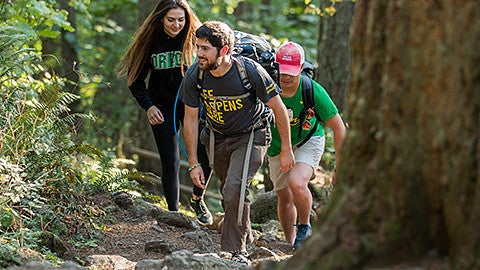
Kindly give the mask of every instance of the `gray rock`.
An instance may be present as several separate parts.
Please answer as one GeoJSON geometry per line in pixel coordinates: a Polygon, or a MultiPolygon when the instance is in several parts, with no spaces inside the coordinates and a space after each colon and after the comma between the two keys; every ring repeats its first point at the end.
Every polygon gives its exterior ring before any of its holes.
{"type": "Polygon", "coordinates": [[[273,190],[268,192],[264,193],[258,195],[254,202],[252,202],[250,206],[251,210],[251,222],[260,224],[264,223],[270,220],[278,220],[277,213],[277,199],[276,194],[273,190]]]}
{"type": "Polygon", "coordinates": [[[260,247],[252,253],[250,255],[251,258],[254,259],[264,259],[268,258],[271,260],[276,261],[280,261],[280,257],[274,252],[265,247],[260,247]]]}
{"type": "Polygon", "coordinates": [[[119,192],[121,193],[117,193],[113,194],[113,199],[116,204],[121,208],[127,210],[132,206],[133,206],[134,202],[130,195],[124,192],[119,192]]]}
{"type": "Polygon", "coordinates": [[[151,241],[145,244],[145,251],[148,252],[159,252],[163,254],[169,254],[173,252],[178,250],[178,248],[175,244],[164,242],[166,241],[161,240],[159,241],[151,241]]]}
{"type": "Polygon", "coordinates": [[[210,253],[215,251],[213,242],[210,236],[204,231],[198,231],[188,232],[182,235],[182,237],[194,242],[199,250],[203,252],[207,252],[210,253]]]}
{"type": "Polygon", "coordinates": [[[229,260],[221,259],[218,255],[214,253],[198,254],[192,252],[188,250],[180,250],[169,255],[164,258],[162,266],[167,268],[158,268],[161,269],[171,269],[194,270],[202,269],[215,270],[234,270],[253,269],[252,267],[234,262],[229,260]]]}
{"type": "Polygon", "coordinates": [[[163,266],[163,261],[161,260],[156,260],[148,259],[150,260],[145,260],[139,261],[136,265],[135,270],[154,270],[158,269],[161,270],[163,266]]]}
{"type": "Polygon", "coordinates": [[[46,262],[30,261],[21,266],[10,267],[6,269],[9,270],[85,270],[87,269],[73,262],[68,261],[63,264],[64,265],[58,266],[54,266],[47,263],[46,262]]]}
{"type": "Polygon", "coordinates": [[[183,227],[191,230],[195,230],[199,229],[199,226],[193,218],[188,217],[185,215],[179,212],[168,211],[158,208],[157,208],[156,212],[155,212],[153,217],[156,219],[159,224],[165,224],[177,227],[183,227]]]}
{"type": "Polygon", "coordinates": [[[115,255],[91,255],[86,258],[87,266],[91,269],[100,269],[131,270],[135,269],[136,263],[129,260],[121,256],[115,255]]]}

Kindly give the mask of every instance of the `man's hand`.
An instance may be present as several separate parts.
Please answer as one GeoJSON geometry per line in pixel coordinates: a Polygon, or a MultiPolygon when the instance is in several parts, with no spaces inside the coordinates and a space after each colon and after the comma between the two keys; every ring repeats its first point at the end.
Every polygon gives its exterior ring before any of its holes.
{"type": "Polygon", "coordinates": [[[290,147],[288,152],[288,150],[282,150],[280,154],[280,169],[282,172],[286,172],[293,168],[295,165],[295,161],[293,152],[291,148],[290,147]]]}
{"type": "Polygon", "coordinates": [[[205,189],[205,179],[203,171],[203,170],[200,166],[195,168],[190,171],[190,176],[194,185],[202,189],[205,189]]]}

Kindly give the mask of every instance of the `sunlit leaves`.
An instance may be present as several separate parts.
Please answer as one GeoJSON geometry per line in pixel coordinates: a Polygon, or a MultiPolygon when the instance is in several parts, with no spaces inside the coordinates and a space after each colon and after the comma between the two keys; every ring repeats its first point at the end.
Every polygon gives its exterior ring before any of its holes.
{"type": "Polygon", "coordinates": [[[336,10],[336,9],[332,4],[332,6],[324,8],[324,15],[331,16],[333,16],[335,14],[336,10]]]}
{"type": "Polygon", "coordinates": [[[38,15],[38,17],[44,17],[50,13],[50,9],[47,7],[45,2],[43,1],[31,1],[32,10],[31,8],[32,13],[31,13],[33,16],[38,15]]]}
{"type": "MultiPolygon", "coordinates": [[[[337,11],[336,4],[344,2],[344,0],[330,0],[330,5],[326,7],[321,8],[316,5],[310,0],[305,0],[305,6],[306,4],[305,13],[312,14],[313,14],[325,17],[330,17],[335,15],[337,11]]],[[[347,0],[352,2],[356,2],[356,0],[347,0]]]]}
{"type": "Polygon", "coordinates": [[[14,5],[4,5],[4,14],[7,15],[3,19],[5,25],[15,25],[24,24],[28,25],[31,29],[35,29],[37,34],[41,37],[57,37],[60,33],[60,28],[69,31],[75,31],[67,19],[67,12],[59,9],[54,6],[55,2],[51,1],[25,0],[17,0],[14,5]]]}
{"type": "Polygon", "coordinates": [[[88,216],[87,207],[76,200],[83,197],[89,182],[113,176],[117,172],[111,156],[91,146],[73,141],[75,131],[83,121],[92,119],[92,115],[79,113],[71,114],[69,107],[80,97],[64,91],[67,80],[44,67],[46,59],[55,59],[42,54],[41,37],[57,37],[60,29],[73,30],[66,20],[67,12],[55,9],[55,1],[25,1],[19,0],[13,5],[4,2],[0,16],[0,65],[0,121],[0,231],[2,238],[10,235],[9,241],[18,247],[36,243],[35,235],[37,231],[63,230],[62,223],[72,216],[76,223],[88,216]]]}

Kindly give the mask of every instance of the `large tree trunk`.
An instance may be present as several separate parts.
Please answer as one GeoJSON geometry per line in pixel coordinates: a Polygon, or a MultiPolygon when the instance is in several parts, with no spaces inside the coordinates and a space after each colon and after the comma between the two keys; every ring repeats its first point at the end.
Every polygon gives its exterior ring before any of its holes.
{"type": "MultiPolygon", "coordinates": [[[[372,1],[360,0],[357,4],[351,39],[352,63],[352,79],[348,90],[347,109],[351,126],[344,145],[335,193],[327,208],[319,217],[320,222],[315,225],[314,235],[284,264],[262,265],[258,269],[360,269],[369,267],[386,267],[396,265],[425,266],[426,258],[444,262],[444,269],[480,269],[480,232],[480,142],[480,51],[478,45],[480,38],[480,2],[476,0],[372,1]]],[[[430,265],[427,269],[439,269],[430,265]]]]}
{"type": "MultiPolygon", "coordinates": [[[[317,58],[318,64],[318,71],[316,80],[324,87],[338,108],[340,112],[344,112],[345,96],[346,90],[350,77],[349,40],[349,32],[353,17],[355,2],[349,1],[343,1],[335,5],[337,11],[331,18],[330,16],[320,17],[319,31],[318,50],[317,58]]],[[[332,4],[332,0],[320,0],[320,6],[322,9],[332,4]]]]}

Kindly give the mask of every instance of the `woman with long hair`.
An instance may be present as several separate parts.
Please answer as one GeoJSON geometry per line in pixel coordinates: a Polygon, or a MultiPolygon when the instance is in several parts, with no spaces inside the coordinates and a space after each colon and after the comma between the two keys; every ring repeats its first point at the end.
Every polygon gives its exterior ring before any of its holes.
{"type": "MultiPolygon", "coordinates": [[[[126,76],[129,88],[140,106],[145,110],[152,129],[162,164],[162,184],[169,211],[177,211],[179,204],[179,179],[180,157],[175,127],[184,119],[184,105],[180,102],[175,106],[178,89],[183,77],[184,71],[193,63],[195,56],[195,40],[194,33],[201,23],[190,7],[186,0],[161,0],[139,28],[133,41],[128,47],[124,56],[117,68],[119,76],[126,76]]],[[[191,207],[195,210],[199,222],[203,225],[208,225],[212,223],[212,217],[203,200],[204,190],[194,186],[191,202],[191,207]]],[[[199,149],[199,153],[205,157],[202,163],[203,168],[209,168],[206,156],[205,149],[199,149]]]]}

